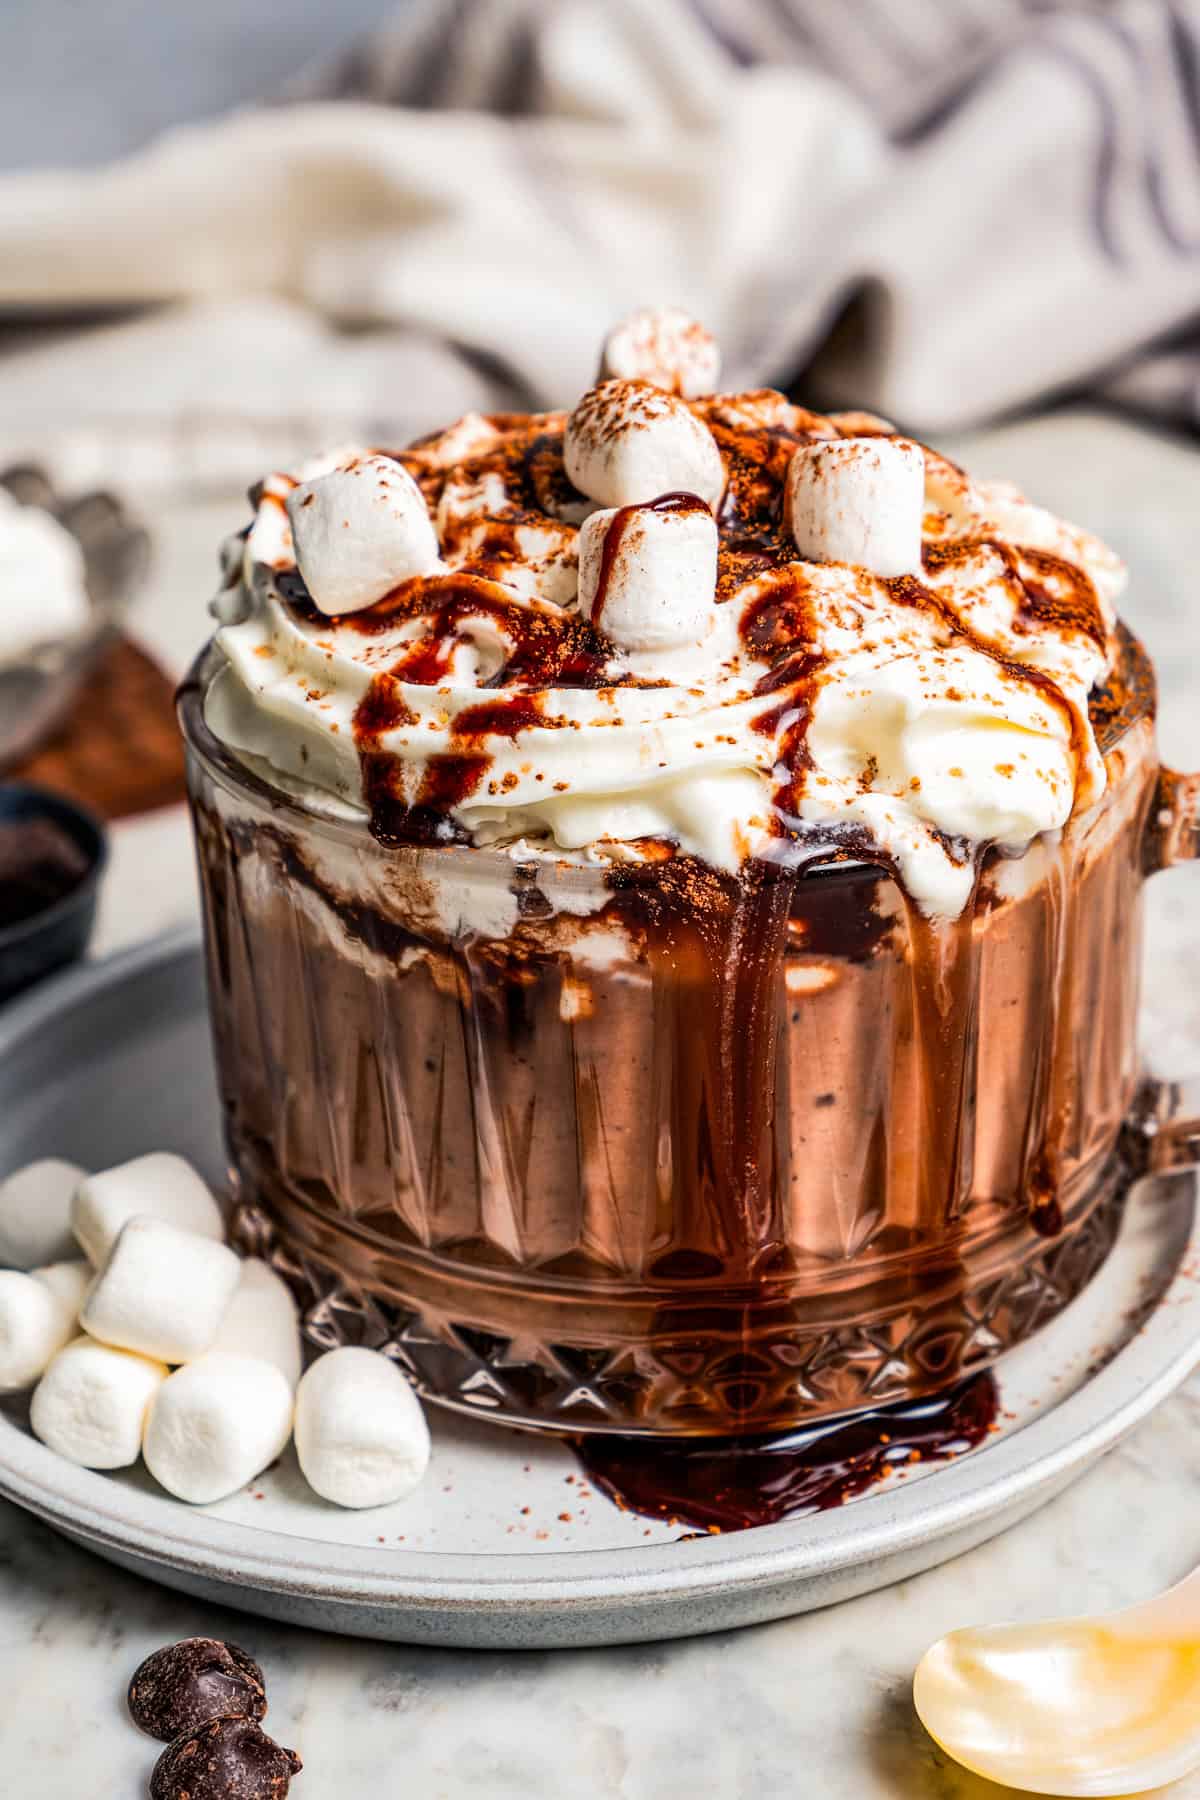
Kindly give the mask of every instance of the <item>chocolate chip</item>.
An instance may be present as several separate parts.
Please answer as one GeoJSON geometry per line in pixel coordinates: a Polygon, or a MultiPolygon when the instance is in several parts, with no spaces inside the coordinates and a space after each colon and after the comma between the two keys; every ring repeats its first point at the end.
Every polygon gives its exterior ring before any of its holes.
{"type": "Polygon", "coordinates": [[[144,1661],[133,1676],[128,1691],[128,1706],[134,1722],[144,1731],[166,1743],[214,1719],[238,1716],[260,1721],[267,1711],[263,1674],[257,1663],[236,1645],[209,1638],[190,1638],[158,1650],[144,1661]]]}
{"type": "Polygon", "coordinates": [[[194,1731],[183,1733],[161,1754],[150,1780],[150,1800],[285,1800],[292,1778],[303,1767],[300,1756],[269,1739],[254,1720],[243,1718],[224,1718],[210,1721],[194,1731]]]}

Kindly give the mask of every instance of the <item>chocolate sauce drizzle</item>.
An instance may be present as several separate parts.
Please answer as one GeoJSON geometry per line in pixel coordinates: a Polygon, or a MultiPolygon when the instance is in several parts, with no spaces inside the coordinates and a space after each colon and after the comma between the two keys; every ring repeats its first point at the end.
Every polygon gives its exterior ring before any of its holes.
{"type": "Polygon", "coordinates": [[[650,502],[627,505],[617,509],[605,533],[596,590],[591,613],[593,627],[599,627],[608,595],[617,556],[633,522],[640,513],[681,514],[710,511],[707,505],[699,496],[687,491],[680,490],[665,493],[650,502]]]}
{"type": "Polygon", "coordinates": [[[939,1395],[887,1406],[766,1438],[686,1439],[671,1441],[592,1435],[575,1440],[574,1448],[587,1477],[622,1509],[713,1534],[778,1523],[782,1519],[835,1508],[887,1477],[923,1462],[955,1458],[983,1444],[993,1431],[998,1413],[998,1391],[993,1373],[984,1370],[939,1395]]]}
{"type": "Polygon", "coordinates": [[[600,688],[613,682],[606,672],[613,647],[581,616],[520,604],[484,578],[468,574],[407,581],[371,608],[335,622],[373,636],[410,617],[428,620],[425,631],[389,668],[374,677],[354,716],[354,729],[373,832],[385,843],[423,843],[461,841],[465,835],[453,821],[452,812],[478,791],[494,761],[483,745],[488,737],[515,739],[523,730],[557,723],[544,707],[544,693],[555,688],[600,688]],[[510,646],[504,665],[485,686],[505,691],[455,714],[446,751],[427,758],[416,800],[407,799],[401,766],[384,745],[386,734],[417,721],[401,692],[402,684],[436,687],[451,681],[453,656],[460,643],[459,628],[483,617],[494,621],[510,646]]]}
{"type": "MultiPolygon", "coordinates": [[[[561,723],[529,700],[551,689],[658,685],[612,671],[613,647],[600,628],[617,557],[638,512],[708,510],[699,496],[680,490],[616,511],[605,537],[591,622],[572,611],[519,602],[491,574],[519,557],[518,527],[558,521],[563,507],[579,499],[562,465],[562,416],[495,415],[496,440],[463,464],[477,477],[500,476],[513,509],[488,521],[476,568],[406,581],[371,607],[331,623],[372,637],[419,618],[423,629],[391,666],[376,676],[353,721],[374,832],[387,842],[447,842],[462,838],[452,813],[480,789],[491,765],[485,739],[561,723]],[[455,650],[480,617],[490,620],[509,649],[487,684],[519,696],[519,704],[490,711],[482,704],[455,718],[445,753],[429,759],[416,799],[406,798],[402,770],[390,768],[384,736],[414,719],[396,688],[400,683],[437,688],[451,679],[455,650]]],[[[801,835],[800,804],[808,771],[807,728],[822,670],[808,591],[809,578],[782,518],[787,465],[797,445],[830,435],[836,422],[792,407],[772,423],[750,422],[736,400],[717,398],[692,403],[717,440],[729,478],[719,512],[718,602],[735,603],[749,582],[761,588],[744,606],[738,629],[748,653],[771,664],[753,692],[780,697],[753,721],[762,736],[778,738],[773,828],[783,839],[801,835]]],[[[1042,671],[1016,663],[964,624],[935,588],[939,576],[980,557],[999,557],[1004,578],[1017,593],[1017,629],[1054,626],[1104,641],[1104,624],[1094,587],[1086,572],[1062,557],[981,537],[925,546],[923,574],[886,581],[893,602],[933,613],[949,641],[983,650],[1013,681],[1037,687],[1069,723],[1077,767],[1085,750],[1076,713],[1057,684],[1042,671]]],[[[435,509],[449,475],[428,453],[437,436],[398,454],[435,509]]],[[[294,573],[279,577],[279,590],[299,621],[325,624],[294,573]]]]}

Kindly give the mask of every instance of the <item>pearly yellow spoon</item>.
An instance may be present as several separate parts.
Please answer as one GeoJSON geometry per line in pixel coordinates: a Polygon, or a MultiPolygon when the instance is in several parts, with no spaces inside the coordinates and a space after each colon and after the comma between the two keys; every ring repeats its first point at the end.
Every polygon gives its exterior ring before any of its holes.
{"type": "Polygon", "coordinates": [[[935,1643],[918,1664],[913,1689],[916,1711],[931,1736],[956,1761],[991,1780],[1033,1793],[1072,1796],[1135,1795],[1178,1779],[1200,1763],[1200,1574],[1199,1570],[1160,1596],[1122,1611],[1097,1617],[967,1629],[954,1632],[935,1643]]]}

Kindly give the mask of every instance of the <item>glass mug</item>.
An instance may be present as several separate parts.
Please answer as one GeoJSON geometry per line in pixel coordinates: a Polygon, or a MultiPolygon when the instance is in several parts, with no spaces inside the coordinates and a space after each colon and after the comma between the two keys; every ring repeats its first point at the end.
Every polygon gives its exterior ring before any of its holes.
{"type": "Polygon", "coordinates": [[[936,1391],[1031,1335],[1082,1289],[1111,1247],[1128,1172],[1121,1133],[1137,1089],[1136,1031],[1143,877],[1196,851],[1196,782],[1159,768],[1155,747],[1153,673],[1141,647],[1126,633],[1116,675],[1092,708],[1109,780],[1098,806],[1019,858],[985,856],[973,902],[953,925],[927,921],[886,870],[857,862],[796,871],[757,867],[740,882],[682,858],[603,868],[466,847],[384,846],[357,820],[329,817],[242,765],[206,729],[202,696],[220,661],[210,649],[179,697],[201,878],[214,1037],[241,1248],[269,1257],[296,1287],[315,1344],[368,1343],[399,1360],[429,1399],[522,1426],[574,1433],[724,1434],[764,1431],[936,1391]]]}

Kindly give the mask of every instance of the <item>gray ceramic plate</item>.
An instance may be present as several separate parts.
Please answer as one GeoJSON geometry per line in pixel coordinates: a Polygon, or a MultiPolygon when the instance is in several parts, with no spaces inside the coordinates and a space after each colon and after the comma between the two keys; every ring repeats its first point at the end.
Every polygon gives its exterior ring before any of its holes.
{"type": "MultiPolygon", "coordinates": [[[[31,1438],[18,1409],[0,1415],[0,1492],[106,1558],[184,1591],[304,1625],[407,1642],[484,1647],[579,1646],[688,1635],[758,1622],[827,1604],[904,1578],[986,1539],[1048,1500],[1148,1414],[1200,1362],[1200,1288],[1191,1274],[1200,1240],[1192,1175],[1144,1181],[1133,1194],[1119,1243],[1098,1281],[1043,1334],[1001,1364],[1002,1427],[986,1446],[951,1463],[915,1469],[837,1510],[726,1536],[682,1541],[679,1528],[620,1511],[583,1482],[567,1447],[445,1414],[434,1420],[434,1465],[421,1491],[403,1504],[369,1513],[343,1513],[314,1499],[289,1458],[250,1489],[212,1508],[190,1509],[162,1494],[140,1469],[113,1477],[68,1466],[31,1438]]],[[[0,1015],[0,1171],[53,1151],[96,1167],[148,1148],[178,1148],[220,1180],[221,1152],[198,945],[192,938],[168,940],[66,975],[0,1015]]]]}

